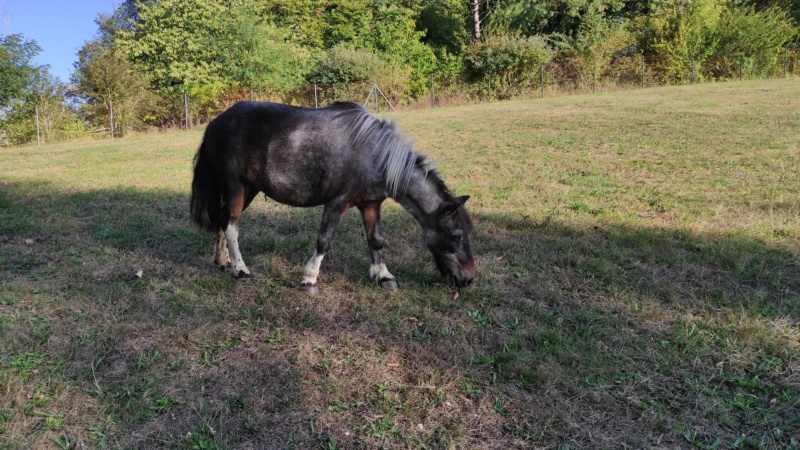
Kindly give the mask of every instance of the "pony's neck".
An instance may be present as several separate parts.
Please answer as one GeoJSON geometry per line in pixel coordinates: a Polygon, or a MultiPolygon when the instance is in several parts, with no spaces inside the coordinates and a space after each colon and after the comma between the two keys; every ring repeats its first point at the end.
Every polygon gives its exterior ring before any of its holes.
{"type": "Polygon", "coordinates": [[[435,180],[436,174],[427,172],[419,167],[415,167],[408,181],[407,188],[402,192],[392,197],[402,206],[422,225],[424,226],[428,220],[447,199],[447,193],[443,191],[439,183],[435,180]]]}

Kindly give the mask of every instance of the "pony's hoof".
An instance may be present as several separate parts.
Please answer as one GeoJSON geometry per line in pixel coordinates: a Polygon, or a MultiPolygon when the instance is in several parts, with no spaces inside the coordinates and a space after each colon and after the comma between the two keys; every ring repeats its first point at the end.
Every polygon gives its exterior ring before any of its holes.
{"type": "Polygon", "coordinates": [[[395,279],[385,278],[384,278],[380,280],[380,285],[382,289],[393,292],[398,290],[398,285],[395,279]]]}
{"type": "Polygon", "coordinates": [[[308,295],[310,296],[314,296],[319,292],[315,283],[303,282],[300,285],[302,290],[308,295]]]}
{"type": "Polygon", "coordinates": [[[237,274],[236,275],[236,279],[245,279],[253,277],[251,276],[253,275],[249,272],[245,272],[244,270],[239,270],[237,274]]]}

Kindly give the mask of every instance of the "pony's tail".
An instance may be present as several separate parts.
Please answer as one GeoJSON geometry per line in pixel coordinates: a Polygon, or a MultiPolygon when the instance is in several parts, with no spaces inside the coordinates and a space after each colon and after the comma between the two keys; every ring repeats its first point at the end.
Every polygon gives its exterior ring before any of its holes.
{"type": "Polygon", "coordinates": [[[194,173],[190,203],[190,209],[192,220],[198,225],[206,230],[214,232],[221,229],[221,192],[205,151],[205,139],[196,153],[194,160],[194,173]]]}

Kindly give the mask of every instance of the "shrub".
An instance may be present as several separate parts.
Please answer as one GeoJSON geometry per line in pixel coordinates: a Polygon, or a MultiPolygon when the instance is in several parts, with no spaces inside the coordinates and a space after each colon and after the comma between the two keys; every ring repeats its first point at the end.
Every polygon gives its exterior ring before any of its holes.
{"type": "Polygon", "coordinates": [[[313,71],[309,74],[309,80],[313,82],[324,83],[344,84],[377,79],[386,73],[387,64],[382,60],[372,53],[362,50],[353,49],[342,44],[338,44],[320,56],[313,71]]]}
{"type": "Polygon", "coordinates": [[[497,35],[489,36],[484,40],[473,44],[465,54],[464,61],[468,76],[472,81],[483,80],[491,77],[493,88],[502,97],[507,97],[513,95],[510,89],[514,86],[526,85],[538,76],[539,67],[549,62],[552,56],[552,50],[541,36],[524,37],[515,35],[497,35]]]}

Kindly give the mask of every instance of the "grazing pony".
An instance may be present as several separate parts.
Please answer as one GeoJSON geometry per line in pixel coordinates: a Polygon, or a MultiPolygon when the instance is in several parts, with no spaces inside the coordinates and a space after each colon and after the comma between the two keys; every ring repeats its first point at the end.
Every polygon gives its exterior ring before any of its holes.
{"type": "Polygon", "coordinates": [[[387,290],[397,290],[395,278],[387,269],[382,256],[384,241],[380,219],[381,204],[389,196],[406,209],[421,226],[423,239],[446,283],[458,287],[471,284],[476,272],[468,236],[472,229],[472,222],[464,206],[469,196],[456,197],[449,191],[428,159],[417,153],[391,122],[379,120],[359,105],[352,103],[336,103],[326,108],[315,109],[260,102],[239,102],[209,123],[195,158],[190,207],[193,221],[207,230],[218,233],[215,262],[224,268],[230,266],[236,278],[250,275],[238,248],[239,217],[259,192],[281,203],[299,207],[324,206],[315,252],[305,266],[301,285],[308,288],[315,286],[323,257],[329,249],[336,229],[346,211],[355,205],[361,212],[372,262],[368,275],[387,290]]]}

